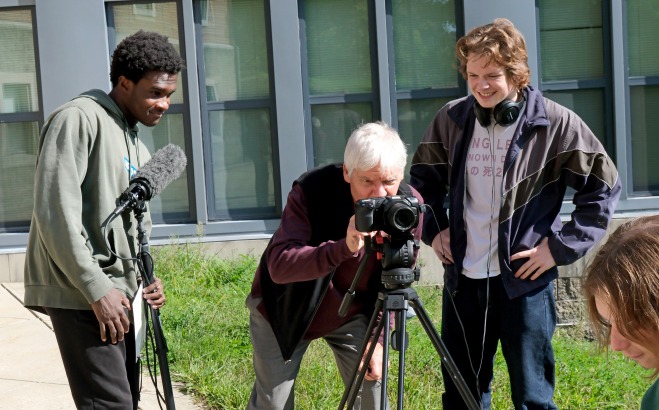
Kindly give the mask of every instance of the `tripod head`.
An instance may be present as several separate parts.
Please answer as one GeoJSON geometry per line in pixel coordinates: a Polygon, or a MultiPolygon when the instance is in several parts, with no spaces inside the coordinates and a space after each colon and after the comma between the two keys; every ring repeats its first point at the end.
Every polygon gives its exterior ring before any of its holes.
{"type": "Polygon", "coordinates": [[[422,208],[417,198],[413,196],[385,196],[387,197],[370,198],[359,200],[355,203],[355,223],[356,229],[362,232],[369,232],[378,231],[371,241],[367,242],[366,246],[370,246],[377,252],[378,258],[382,263],[383,268],[382,277],[382,282],[387,289],[396,289],[409,286],[412,282],[419,279],[419,268],[413,268],[415,260],[415,252],[420,246],[411,231],[419,224],[419,216],[422,212],[422,208]],[[388,236],[383,236],[381,232],[385,232],[388,236]]]}
{"type": "Polygon", "coordinates": [[[351,286],[345,295],[339,310],[339,316],[344,317],[354,297],[356,285],[361,277],[365,264],[374,250],[383,267],[381,280],[386,289],[398,289],[407,287],[413,282],[419,279],[420,275],[418,267],[413,268],[415,260],[415,250],[419,248],[419,242],[414,237],[411,230],[419,224],[419,215],[424,211],[417,198],[413,196],[388,196],[362,199],[355,202],[355,228],[361,232],[378,232],[373,237],[365,236],[365,254],[356,273],[351,286]],[[383,237],[382,232],[388,235],[383,237]]]}
{"type": "Polygon", "coordinates": [[[384,237],[379,231],[374,237],[365,236],[365,254],[357,270],[351,286],[345,294],[338,312],[340,316],[344,318],[355,295],[355,289],[362,275],[365,266],[371,254],[376,253],[377,258],[382,264],[381,281],[385,288],[391,290],[407,288],[412,283],[419,280],[420,272],[418,267],[413,268],[415,260],[414,250],[419,248],[419,243],[411,233],[384,237]]]}
{"type": "Polygon", "coordinates": [[[415,259],[415,250],[419,249],[419,243],[410,232],[401,234],[397,234],[392,236],[382,236],[379,232],[368,244],[376,253],[377,257],[381,262],[382,266],[381,281],[386,289],[396,289],[405,288],[415,281],[419,281],[420,271],[418,267],[414,267],[415,259]]]}

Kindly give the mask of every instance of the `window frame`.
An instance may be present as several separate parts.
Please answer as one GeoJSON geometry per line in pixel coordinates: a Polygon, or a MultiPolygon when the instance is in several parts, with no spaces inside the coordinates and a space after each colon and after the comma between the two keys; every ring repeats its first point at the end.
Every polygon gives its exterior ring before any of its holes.
{"type": "MultiPolygon", "coordinates": [[[[0,12],[26,10],[30,12],[31,23],[32,27],[32,40],[33,44],[35,69],[37,104],[36,102],[37,111],[6,113],[0,113],[0,123],[6,124],[13,123],[36,123],[39,133],[45,121],[44,114],[41,77],[40,75],[41,69],[39,55],[36,7],[32,5],[30,6],[14,6],[0,8],[0,12]]],[[[5,221],[0,221],[0,234],[13,233],[28,233],[31,221],[29,219],[24,221],[15,221],[10,224],[5,221]]]]}
{"type": "MultiPolygon", "coordinates": [[[[391,95],[390,107],[392,127],[400,131],[399,114],[399,105],[404,102],[420,102],[426,100],[455,100],[468,95],[467,83],[457,68],[453,71],[457,79],[455,87],[441,87],[437,88],[431,87],[399,90],[396,86],[396,75],[394,29],[393,0],[385,0],[385,6],[387,23],[386,28],[388,48],[388,57],[389,73],[388,78],[391,95]]],[[[454,0],[456,29],[454,44],[459,38],[465,34],[464,11],[464,0],[454,0]]],[[[406,135],[400,136],[408,146],[408,163],[405,178],[409,178],[409,169],[411,165],[411,159],[419,144],[415,141],[420,141],[423,135],[411,135],[411,141],[406,140],[406,135]]],[[[440,109],[442,105],[437,105],[436,112],[440,109]]],[[[457,66],[457,56],[454,60],[457,66]]]]}
{"type": "MultiPolygon", "coordinates": [[[[203,145],[205,184],[207,202],[208,222],[242,221],[247,220],[266,220],[280,217],[283,206],[281,195],[281,190],[277,124],[277,114],[275,98],[273,58],[273,46],[272,42],[270,1],[263,0],[266,49],[269,78],[269,97],[208,102],[205,71],[205,57],[203,37],[203,28],[207,24],[209,16],[203,14],[202,5],[203,0],[193,1],[197,64],[197,69],[199,77],[199,90],[203,145]],[[227,111],[237,111],[260,108],[268,108],[270,117],[270,128],[272,155],[275,208],[274,215],[264,215],[258,212],[224,211],[216,209],[214,177],[212,155],[212,142],[210,127],[210,117],[212,112],[227,111]],[[237,218],[230,214],[237,214],[237,218]]],[[[210,4],[205,4],[208,9],[210,4]]]]}
{"type": "Polygon", "coordinates": [[[625,138],[627,154],[626,162],[627,182],[625,192],[631,200],[646,201],[652,201],[652,208],[659,208],[659,195],[653,194],[653,190],[634,190],[634,173],[632,163],[633,148],[631,142],[633,119],[631,109],[631,99],[632,89],[638,87],[642,88],[647,87],[659,86],[659,74],[643,76],[637,75],[629,75],[629,57],[628,53],[629,45],[627,9],[627,0],[623,5],[622,19],[624,43],[623,46],[625,51],[624,58],[624,74],[626,105],[625,105],[627,122],[626,133],[627,138],[625,138]]]}
{"type": "MultiPolygon", "coordinates": [[[[542,34],[540,22],[540,0],[536,0],[537,10],[536,22],[538,45],[538,85],[541,92],[556,92],[582,90],[602,90],[604,98],[603,106],[604,106],[603,118],[605,122],[604,126],[605,134],[597,136],[606,148],[608,153],[615,162],[617,158],[614,129],[614,91],[612,62],[613,54],[611,39],[611,11],[609,5],[609,0],[601,0],[602,26],[603,53],[602,57],[603,77],[591,79],[555,80],[543,81],[542,74],[543,67],[542,62],[541,42],[542,34]]],[[[577,111],[571,108],[578,115],[577,111]]]]}
{"type": "Polygon", "coordinates": [[[373,0],[364,0],[367,5],[368,27],[369,38],[368,42],[371,65],[370,70],[372,91],[368,93],[361,92],[351,93],[330,93],[311,95],[309,84],[308,47],[306,35],[305,2],[301,0],[298,3],[298,13],[300,25],[300,45],[304,115],[306,158],[309,170],[316,166],[314,156],[313,125],[311,111],[312,106],[355,103],[362,104],[366,103],[370,104],[372,117],[371,122],[381,118],[382,113],[381,109],[379,68],[377,36],[377,25],[376,6],[373,0]]]}

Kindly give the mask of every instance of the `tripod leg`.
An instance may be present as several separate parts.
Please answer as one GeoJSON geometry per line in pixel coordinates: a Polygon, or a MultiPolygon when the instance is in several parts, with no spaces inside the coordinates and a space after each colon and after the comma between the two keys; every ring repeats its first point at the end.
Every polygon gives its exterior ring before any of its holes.
{"type": "MultiPolygon", "coordinates": [[[[388,374],[389,352],[389,337],[385,336],[383,342],[382,374],[381,385],[381,397],[380,402],[383,407],[387,404],[387,386],[388,374]]],[[[388,332],[390,328],[390,322],[389,297],[385,293],[384,307],[382,311],[382,316],[381,323],[384,322],[384,327],[388,332]]],[[[380,335],[379,331],[377,334],[380,335]]]]}
{"type": "Polygon", "coordinates": [[[471,410],[479,410],[481,407],[469,390],[459,370],[451,357],[433,324],[424,308],[422,302],[416,294],[410,299],[410,303],[413,307],[425,331],[439,355],[446,368],[451,375],[455,384],[467,406],[471,410]]]}
{"type": "MultiPolygon", "coordinates": [[[[358,353],[357,358],[352,375],[352,380],[345,390],[339,405],[339,410],[347,408],[351,409],[354,405],[359,389],[363,381],[370,360],[373,354],[377,340],[375,337],[369,336],[374,334],[373,331],[378,318],[378,314],[382,308],[383,302],[379,297],[376,302],[375,309],[372,316],[365,334],[368,335],[363,341],[358,353]],[[359,368],[362,358],[364,363],[360,371],[359,368]],[[368,345],[369,349],[366,356],[363,356],[368,345]],[[373,340],[369,347],[369,340],[373,340]]],[[[381,320],[374,335],[379,335],[383,328],[384,324],[381,320]]]]}
{"type": "Polygon", "coordinates": [[[406,330],[406,322],[407,304],[405,300],[403,309],[396,311],[396,319],[395,330],[392,337],[392,345],[395,341],[394,349],[399,351],[397,398],[397,410],[403,410],[404,384],[405,354],[408,343],[408,338],[406,330]]]}

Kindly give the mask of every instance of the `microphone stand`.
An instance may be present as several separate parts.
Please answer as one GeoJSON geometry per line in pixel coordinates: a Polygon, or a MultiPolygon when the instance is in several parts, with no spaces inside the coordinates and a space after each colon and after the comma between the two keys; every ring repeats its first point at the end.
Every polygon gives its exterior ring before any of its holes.
{"type": "MultiPolygon", "coordinates": [[[[156,343],[156,351],[163,387],[165,404],[167,410],[175,410],[175,406],[167,356],[168,349],[160,320],[160,312],[145,301],[144,303],[145,307],[150,313],[153,330],[156,343]]],[[[142,278],[145,283],[145,287],[149,286],[153,281],[153,260],[150,253],[150,248],[145,228],[143,224],[143,213],[147,210],[144,201],[133,208],[137,222],[137,227],[139,244],[138,263],[142,278]]],[[[157,395],[159,402],[161,396],[157,395]]],[[[147,327],[148,325],[148,316],[147,318],[147,327]]]]}

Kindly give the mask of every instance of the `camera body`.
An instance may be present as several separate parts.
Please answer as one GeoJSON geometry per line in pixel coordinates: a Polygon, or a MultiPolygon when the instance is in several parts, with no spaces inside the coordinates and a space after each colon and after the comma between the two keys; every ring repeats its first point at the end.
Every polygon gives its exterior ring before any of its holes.
{"type": "Polygon", "coordinates": [[[355,226],[358,231],[362,232],[383,231],[392,236],[403,234],[408,234],[419,222],[419,215],[422,211],[421,206],[417,198],[412,196],[388,196],[381,197],[362,199],[355,202],[355,226]]]}

